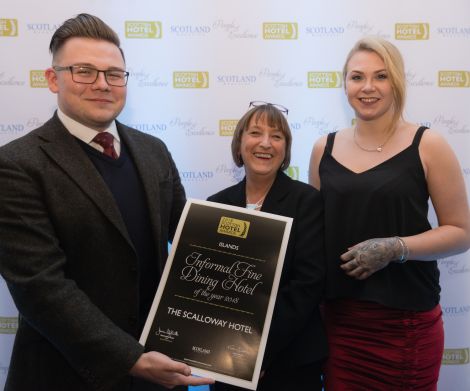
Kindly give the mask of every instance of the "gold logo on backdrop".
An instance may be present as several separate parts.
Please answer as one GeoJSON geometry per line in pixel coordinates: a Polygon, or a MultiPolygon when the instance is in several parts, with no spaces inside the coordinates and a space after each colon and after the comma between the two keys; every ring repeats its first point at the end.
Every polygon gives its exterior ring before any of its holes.
{"type": "Polygon", "coordinates": [[[162,39],[162,26],[161,22],[157,21],[125,21],[125,38],[139,38],[162,39]]]}
{"type": "Polygon", "coordinates": [[[324,71],[320,72],[308,72],[308,88],[340,88],[342,85],[342,72],[334,71],[324,71]]]}
{"type": "Polygon", "coordinates": [[[45,71],[43,70],[31,70],[30,73],[30,87],[35,88],[47,88],[48,86],[47,80],[45,76],[45,71]]]}
{"type": "Polygon", "coordinates": [[[17,19],[10,19],[0,18],[0,37],[3,36],[10,37],[14,37],[18,36],[18,23],[17,19]]]}
{"type": "Polygon", "coordinates": [[[298,166],[289,166],[284,172],[291,178],[295,180],[297,180],[299,179],[300,171],[298,166]]]}
{"type": "Polygon", "coordinates": [[[219,120],[219,135],[222,136],[233,136],[238,120],[228,119],[224,119],[226,120],[219,120]]]}
{"type": "Polygon", "coordinates": [[[174,71],[173,74],[173,88],[209,88],[209,72],[187,71],[174,71]]]}
{"type": "Polygon", "coordinates": [[[18,317],[0,317],[0,334],[14,334],[17,332],[18,326],[18,317]]]}
{"type": "Polygon", "coordinates": [[[442,365],[459,365],[468,364],[470,361],[470,348],[458,348],[456,349],[444,349],[444,352],[442,361],[442,365]]]}
{"type": "Polygon", "coordinates": [[[395,39],[400,40],[429,40],[429,23],[395,23],[395,39]]]}
{"type": "Polygon", "coordinates": [[[222,216],[219,223],[217,231],[218,233],[226,235],[233,236],[245,239],[247,236],[250,224],[250,222],[233,218],[227,217],[222,216]]]}
{"type": "Polygon", "coordinates": [[[439,71],[438,76],[438,87],[470,87],[470,71],[439,71]]]}
{"type": "Polygon", "coordinates": [[[277,23],[263,23],[263,39],[286,40],[291,40],[298,39],[298,23],[284,23],[281,22],[277,23]]]}

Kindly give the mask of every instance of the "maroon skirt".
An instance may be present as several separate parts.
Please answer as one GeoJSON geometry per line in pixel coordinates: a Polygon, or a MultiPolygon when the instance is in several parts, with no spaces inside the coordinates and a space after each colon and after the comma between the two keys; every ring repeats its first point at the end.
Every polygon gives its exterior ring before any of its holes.
{"type": "Polygon", "coordinates": [[[437,390],[437,384],[444,346],[444,332],[440,304],[430,311],[424,312],[391,309],[372,302],[349,300],[336,300],[325,304],[324,309],[325,324],[328,335],[329,349],[329,358],[325,366],[325,391],[389,391],[410,390],[433,391],[437,390]]]}

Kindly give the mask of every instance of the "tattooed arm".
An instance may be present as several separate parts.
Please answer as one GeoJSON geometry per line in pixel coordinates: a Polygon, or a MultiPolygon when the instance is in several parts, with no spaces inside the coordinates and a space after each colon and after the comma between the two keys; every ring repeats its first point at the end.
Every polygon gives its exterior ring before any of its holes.
{"type": "Polygon", "coordinates": [[[368,277],[377,271],[387,266],[392,261],[400,261],[404,262],[408,253],[408,249],[400,237],[389,237],[387,238],[376,238],[367,240],[349,248],[347,252],[341,255],[341,259],[344,263],[340,266],[346,273],[349,276],[362,280],[368,277]]]}
{"type": "MultiPolygon", "coordinates": [[[[454,153],[443,137],[436,132],[429,130],[424,133],[419,149],[424,171],[426,176],[427,186],[438,221],[438,226],[432,229],[415,235],[403,237],[403,243],[409,250],[410,259],[424,261],[439,259],[463,252],[470,248],[470,213],[465,184],[460,166],[454,153]]],[[[390,262],[401,258],[401,245],[399,240],[394,237],[367,240],[352,247],[341,256],[343,263],[342,268],[349,276],[359,279],[365,279],[375,272],[387,266],[390,262]]]]}

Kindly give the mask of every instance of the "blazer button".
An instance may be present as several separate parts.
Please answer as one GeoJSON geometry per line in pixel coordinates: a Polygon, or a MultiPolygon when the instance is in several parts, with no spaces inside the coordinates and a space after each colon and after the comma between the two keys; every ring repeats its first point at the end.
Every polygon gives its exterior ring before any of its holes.
{"type": "Polygon", "coordinates": [[[132,273],[136,273],[137,271],[137,267],[136,266],[132,266],[131,265],[130,270],[132,273]]]}

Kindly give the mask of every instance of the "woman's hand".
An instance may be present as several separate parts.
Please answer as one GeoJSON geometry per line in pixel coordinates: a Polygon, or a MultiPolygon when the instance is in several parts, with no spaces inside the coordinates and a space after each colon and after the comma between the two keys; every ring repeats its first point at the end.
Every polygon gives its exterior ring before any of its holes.
{"type": "Polygon", "coordinates": [[[390,237],[386,238],[376,238],[367,240],[349,248],[347,252],[341,255],[340,259],[344,262],[340,267],[345,271],[348,276],[361,280],[365,279],[377,271],[384,268],[392,261],[402,258],[404,250],[403,246],[398,237],[390,237]]]}

